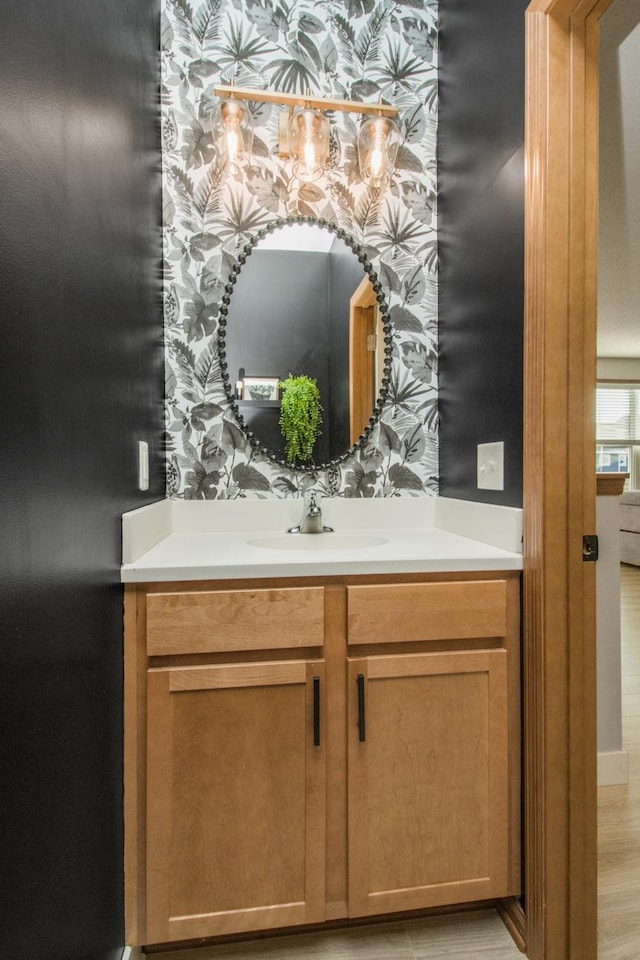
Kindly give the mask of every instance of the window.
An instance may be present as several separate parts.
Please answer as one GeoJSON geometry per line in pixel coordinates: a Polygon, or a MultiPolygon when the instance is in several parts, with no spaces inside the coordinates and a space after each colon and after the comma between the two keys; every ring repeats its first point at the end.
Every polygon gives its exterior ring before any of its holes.
{"type": "Polygon", "coordinates": [[[596,393],[596,472],[627,472],[631,475],[624,488],[638,488],[640,484],[640,386],[632,383],[599,382],[596,393]]]}

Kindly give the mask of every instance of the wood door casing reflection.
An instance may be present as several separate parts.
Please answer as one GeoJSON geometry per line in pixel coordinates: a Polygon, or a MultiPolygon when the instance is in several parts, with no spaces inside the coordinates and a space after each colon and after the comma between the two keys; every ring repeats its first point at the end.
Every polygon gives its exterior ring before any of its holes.
{"type": "Polygon", "coordinates": [[[377,298],[369,277],[365,277],[359,285],[350,300],[349,341],[349,397],[350,419],[350,440],[351,446],[358,441],[375,409],[377,372],[376,361],[379,351],[378,347],[370,349],[370,336],[378,336],[379,311],[377,298]]]}

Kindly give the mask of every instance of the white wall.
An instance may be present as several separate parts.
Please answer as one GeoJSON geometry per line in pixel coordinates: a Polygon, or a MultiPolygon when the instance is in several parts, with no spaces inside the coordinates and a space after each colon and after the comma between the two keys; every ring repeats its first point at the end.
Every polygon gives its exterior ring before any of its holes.
{"type": "Polygon", "coordinates": [[[602,106],[600,120],[600,177],[598,339],[598,355],[604,357],[632,357],[640,355],[640,101],[640,0],[616,0],[603,17],[601,23],[600,90],[602,106]]]}
{"type": "Polygon", "coordinates": [[[598,780],[600,785],[625,782],[628,778],[627,755],[622,746],[621,694],[620,597],[619,496],[597,496],[597,532],[599,540],[599,557],[596,576],[597,628],[597,682],[598,780]]]}

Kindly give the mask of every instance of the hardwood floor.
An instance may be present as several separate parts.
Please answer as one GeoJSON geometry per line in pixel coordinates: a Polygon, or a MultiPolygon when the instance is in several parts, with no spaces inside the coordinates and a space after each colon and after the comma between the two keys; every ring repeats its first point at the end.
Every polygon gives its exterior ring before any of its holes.
{"type": "Polygon", "coordinates": [[[599,930],[599,960],[636,960],[640,955],[640,568],[624,564],[621,568],[622,666],[623,745],[629,756],[629,784],[599,788],[598,800],[599,930]]]}
{"type": "Polygon", "coordinates": [[[433,917],[428,919],[370,925],[310,934],[297,934],[285,937],[176,951],[152,955],[153,960],[522,960],[522,956],[495,912],[490,910],[433,917]]]}

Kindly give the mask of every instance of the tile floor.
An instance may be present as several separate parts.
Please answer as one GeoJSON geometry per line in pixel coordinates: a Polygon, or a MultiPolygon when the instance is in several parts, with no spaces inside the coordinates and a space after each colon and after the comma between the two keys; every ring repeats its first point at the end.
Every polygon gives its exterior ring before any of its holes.
{"type": "Polygon", "coordinates": [[[434,917],[428,919],[370,925],[310,934],[297,934],[287,937],[177,951],[152,955],[149,960],[522,960],[522,954],[518,951],[500,919],[493,910],[434,917]]]}

